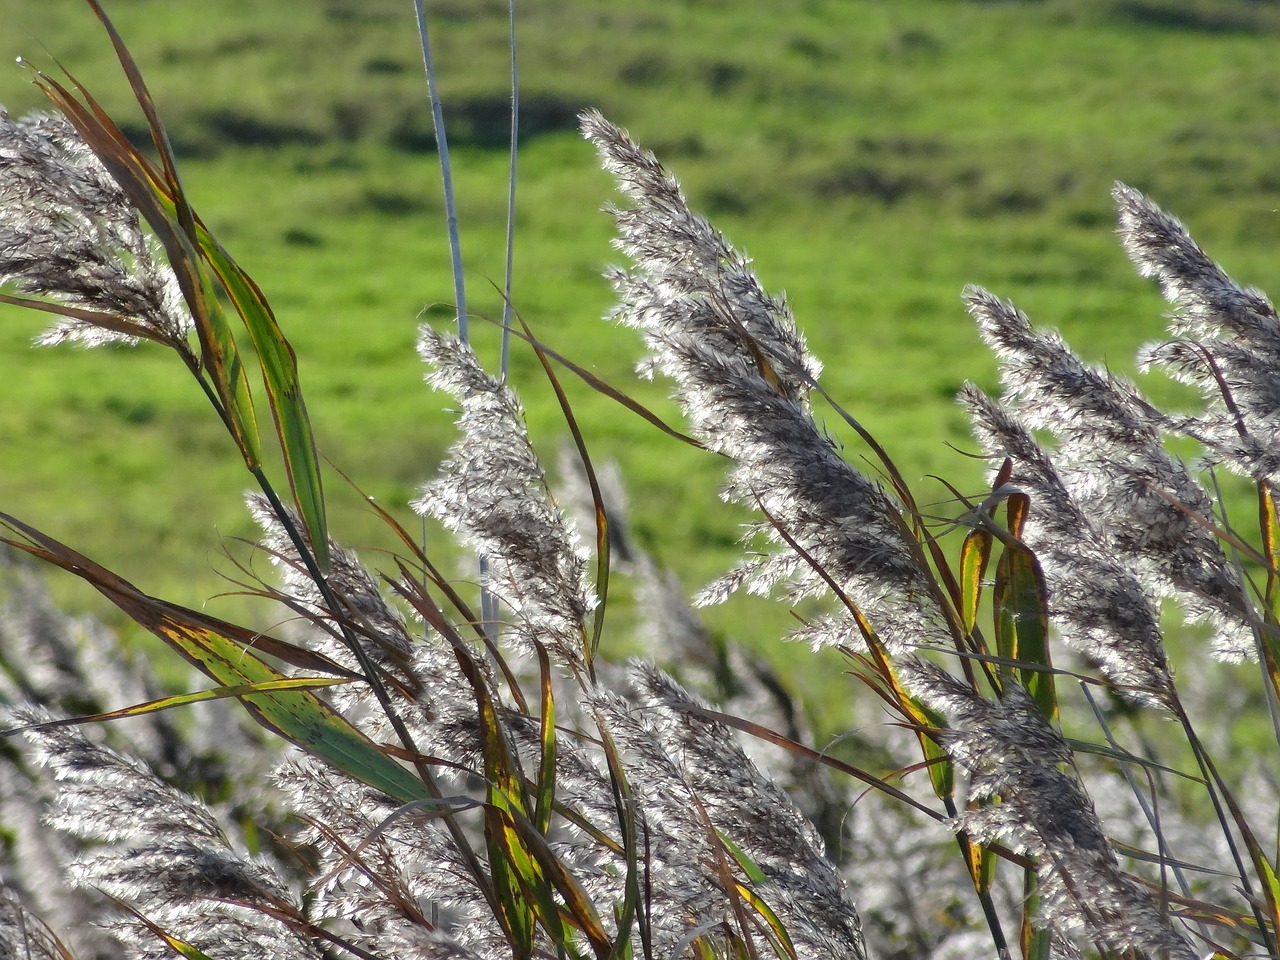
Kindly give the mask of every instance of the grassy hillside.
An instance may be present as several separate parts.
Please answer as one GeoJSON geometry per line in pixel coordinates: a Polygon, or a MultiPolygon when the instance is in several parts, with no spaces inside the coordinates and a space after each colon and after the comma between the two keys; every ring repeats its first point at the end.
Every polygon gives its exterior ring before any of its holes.
{"type": "MultiPolygon", "coordinates": [[[[1198,239],[1240,279],[1278,290],[1275,249],[1280,240],[1280,63],[1274,55],[1280,10],[1267,2],[962,2],[958,0],[819,0],[782,6],[769,0],[650,0],[638,11],[609,0],[541,0],[518,4],[523,119],[515,303],[543,339],[666,414],[665,387],[635,380],[636,340],[601,323],[611,296],[599,273],[610,261],[609,185],[574,129],[577,110],[597,105],[677,171],[694,203],[755,258],[766,285],[785,292],[825,369],[825,386],[897,456],[908,479],[938,472],[976,489],[982,469],[947,446],[969,447],[967,427],[950,399],[966,377],[993,387],[993,368],[958,301],[964,283],[983,283],[1063,333],[1088,356],[1128,373],[1136,347],[1161,328],[1162,301],[1131,269],[1113,240],[1108,188],[1118,178],[1142,188],[1189,223],[1198,239]]],[[[441,399],[424,389],[413,345],[421,313],[448,317],[451,296],[440,187],[411,6],[406,0],[213,1],[117,0],[107,7],[146,74],[184,162],[184,179],[201,215],[265,289],[296,349],[322,452],[397,512],[427,476],[453,433],[441,399]]],[[[34,351],[27,345],[43,320],[6,310],[0,331],[0,507],[109,562],[150,590],[196,604],[221,587],[210,573],[225,538],[252,534],[239,501],[246,477],[192,385],[158,350],[34,351]]],[[[464,254],[474,312],[496,315],[503,258],[508,78],[505,2],[428,3],[459,182],[464,254]]],[[[629,478],[638,536],[694,586],[731,564],[741,516],[715,500],[720,464],[675,445],[601,397],[576,388],[572,398],[597,456],[617,458],[629,478]]],[[[0,0],[0,53],[67,67],[118,115],[135,118],[125,84],[91,12],[78,0],[0,0]]],[[[553,399],[528,353],[517,350],[512,366],[537,440],[550,450],[564,431],[553,399]]],[[[377,542],[380,533],[334,476],[335,532],[350,543],[377,542]]],[[[0,99],[15,113],[40,105],[20,66],[0,77],[0,99]]],[[[739,606],[721,622],[732,632],[774,633],[739,606]]],[[[492,330],[480,331],[488,356],[496,357],[492,330]]]]}

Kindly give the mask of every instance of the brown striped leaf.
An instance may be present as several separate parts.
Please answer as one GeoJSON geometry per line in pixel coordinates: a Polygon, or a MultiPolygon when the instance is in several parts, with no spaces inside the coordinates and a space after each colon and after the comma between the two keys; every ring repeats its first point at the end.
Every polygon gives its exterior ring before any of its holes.
{"type": "MultiPolygon", "coordinates": [[[[0,537],[1,541],[49,562],[81,577],[141,626],[153,633],[208,677],[225,686],[256,686],[290,679],[259,657],[244,637],[257,637],[253,632],[231,626],[192,610],[151,597],[86,557],[13,518],[0,513],[0,521],[22,537],[0,537]]],[[[265,728],[359,780],[406,804],[429,796],[423,784],[308,689],[268,689],[264,692],[246,693],[239,698],[251,716],[265,728]]]]}
{"type": "Polygon", "coordinates": [[[129,143],[124,135],[83,86],[71,79],[81,99],[37,70],[38,81],[120,183],[159,238],[174,269],[195,322],[203,368],[209,373],[229,426],[251,471],[261,468],[261,451],[251,393],[239,353],[217,294],[225,294],[244,321],[260,363],[295,503],[306,527],[318,565],[324,572],[329,566],[326,512],[314,438],[298,383],[296,358],[259,288],[214,240],[187,202],[166,131],[139,68],[98,0],[87,0],[107,31],[144,116],[163,167],[159,171],[129,143]]]}
{"type": "MultiPolygon", "coordinates": [[[[220,403],[220,411],[250,470],[261,467],[261,446],[247,378],[210,273],[195,243],[194,217],[182,194],[175,170],[160,171],[128,141],[124,134],[81,84],[69,77],[75,93],[43,72],[35,70],[36,83],[68,119],[152,229],[164,249],[191,314],[199,342],[201,369],[208,374],[220,403]]],[[[162,129],[153,128],[153,139],[168,145],[162,129]]]]}

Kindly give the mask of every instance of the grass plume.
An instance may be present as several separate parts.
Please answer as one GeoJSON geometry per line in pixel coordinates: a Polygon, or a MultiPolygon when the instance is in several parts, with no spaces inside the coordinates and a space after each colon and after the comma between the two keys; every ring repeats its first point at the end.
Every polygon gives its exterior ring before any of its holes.
{"type": "Polygon", "coordinates": [[[654,658],[618,663],[596,633],[610,565],[592,557],[530,440],[514,387],[487,371],[465,338],[425,325],[418,341],[431,385],[454,395],[461,437],[411,507],[486,560],[480,585],[453,581],[389,510],[379,509],[393,546],[376,572],[332,533],[293,350],[262,293],[190,209],[142,77],[97,4],[162,156],[158,166],[128,144],[82,86],[38,77],[66,118],[0,119],[0,271],[15,301],[59,316],[46,342],[156,341],[177,352],[256,486],[247,500],[275,578],[246,586],[280,605],[279,628],[229,623],[153,596],[43,531],[0,513],[3,543],[86,581],[212,683],[199,692],[165,689],[102,627],[57,613],[24,563],[6,561],[7,599],[0,613],[0,695],[9,721],[0,770],[0,946],[14,956],[475,958],[749,958],[957,956],[1274,957],[1279,929],[1273,739],[1245,776],[1231,740],[1213,736],[1225,695],[1274,706],[1280,687],[1280,521],[1275,503],[1276,314],[1263,294],[1237,286],[1153,203],[1127,186],[1115,189],[1122,244],[1176,306],[1168,340],[1143,355],[1204,391],[1204,413],[1169,415],[991,293],[970,287],[963,299],[1002,369],[1000,398],[967,384],[960,397],[990,468],[989,490],[957,490],[954,517],[927,512],[882,443],[836,405],[785,301],[764,291],[748,259],[697,213],[657,159],[596,111],[582,115],[582,131],[622,190],[613,319],[644,337],[643,373],[670,379],[694,442],[728,463],[726,497],[755,514],[742,563],[698,599],[726,603],[737,588],[819,606],[793,636],[844,655],[854,709],[870,720],[859,757],[812,745],[784,681],[709,636],[656,562],[628,537],[620,492],[577,443],[588,515],[641,596],[654,658]],[[1200,470],[1169,453],[1167,433],[1189,438],[1256,488],[1258,530],[1233,527],[1200,470]],[[1217,682],[1197,646],[1180,680],[1162,602],[1211,629],[1218,659],[1256,664],[1217,682]],[[823,422],[817,399],[866,446],[872,470],[857,469],[823,422]],[[264,458],[255,403],[271,407],[280,457],[264,458]],[[263,368],[260,388],[243,374],[250,360],[263,368]],[[224,300],[248,329],[237,341],[224,300]]]}

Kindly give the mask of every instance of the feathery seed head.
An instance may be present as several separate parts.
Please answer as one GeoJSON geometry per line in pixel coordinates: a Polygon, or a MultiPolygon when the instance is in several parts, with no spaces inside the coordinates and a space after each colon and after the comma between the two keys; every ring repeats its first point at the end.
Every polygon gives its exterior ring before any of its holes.
{"type": "Polygon", "coordinates": [[[1173,333],[1201,342],[1225,336],[1264,352],[1273,363],[1280,359],[1280,320],[1268,298],[1259,290],[1239,287],[1193,240],[1181,222],[1169,215],[1137,190],[1118,182],[1111,193],[1118,209],[1118,232],[1123,246],[1141,275],[1157,279],[1165,296],[1179,310],[1173,319],[1173,333]]]}
{"type": "Polygon", "coordinates": [[[970,383],[961,391],[960,400],[969,410],[975,431],[989,457],[1013,460],[1011,483],[1030,495],[1032,505],[1022,537],[1040,562],[1049,588],[1049,613],[1063,640],[1093,659],[1123,697],[1168,708],[1173,704],[1174,688],[1159,628],[1158,613],[1129,566],[1116,556],[1066,488],[1049,454],[1037,443],[1025,423],[970,383]]]}
{"type": "Polygon", "coordinates": [[[141,230],[138,212],[66,118],[41,114],[13,121],[0,107],[0,282],[13,283],[19,292],[89,312],[81,316],[63,316],[37,341],[46,345],[72,340],[87,346],[148,338],[188,354],[187,336],[192,325],[175,278],[154,240],[141,230]]]}
{"type": "Polygon", "coordinates": [[[1177,380],[1199,387],[1211,404],[1205,415],[1177,419],[1172,426],[1207,446],[1209,453],[1240,474],[1268,483],[1280,473],[1280,429],[1276,423],[1280,405],[1280,321],[1272,304],[1260,290],[1240,287],[1192,240],[1184,226],[1137,191],[1118,183],[1113,193],[1119,212],[1119,233],[1127,252],[1142,275],[1155,278],[1176,310],[1170,321],[1171,342],[1146,346],[1140,358],[1147,364],[1159,366],[1177,380]]]}
{"type": "Polygon", "coordinates": [[[942,740],[948,752],[971,773],[970,807],[954,824],[981,843],[1001,843],[1032,858],[1036,865],[1041,921],[1060,938],[1090,941],[1107,950],[1191,960],[1197,956],[1185,938],[1156,907],[1150,896],[1121,871],[1092,805],[1079,780],[1064,770],[1073,753],[1021,685],[1006,682],[1000,700],[989,702],[930,662],[910,657],[901,664],[903,680],[921,700],[943,714],[949,722],[942,740]]]}
{"type": "Polygon", "coordinates": [[[770,883],[758,892],[772,904],[801,953],[858,958],[866,955],[858,914],[846,896],[842,882],[826,859],[818,834],[778,786],[760,773],[724,725],[697,714],[707,706],[663,672],[648,664],[633,664],[631,678],[655,736],[678,764],[683,777],[718,832],[731,838],[761,870],[770,883]]]}
{"type": "MultiPolygon", "coordinates": [[[[79,731],[68,727],[35,727],[24,732],[38,760],[52,771],[60,789],[51,824],[95,844],[85,848],[68,873],[73,882],[123,900],[146,905],[154,919],[182,938],[208,949],[215,944],[246,942],[273,945],[272,955],[310,960],[316,956],[309,943],[262,909],[300,916],[300,907],[272,867],[264,861],[253,860],[234,849],[209,809],[198,800],[168,785],[138,763],[90,742],[79,731]]],[[[51,719],[42,710],[19,710],[15,717],[24,724],[39,724],[51,719]]],[[[132,921],[118,919],[113,923],[121,932],[128,930],[132,921]]],[[[246,953],[224,952],[228,957],[253,956],[246,953]]]]}
{"type": "MultiPolygon", "coordinates": [[[[1249,607],[1242,585],[1215,532],[1213,501],[1180,460],[1170,455],[1163,443],[1163,431],[1179,424],[1158,412],[1130,382],[1085,364],[1056,333],[1034,331],[1024,314],[980,288],[969,287],[964,296],[985,340],[998,357],[1005,394],[1000,402],[1029,428],[1050,432],[1057,442],[1053,460],[1057,489],[1050,504],[1038,511],[1041,523],[1053,515],[1086,517],[1098,542],[1130,566],[1153,604],[1168,596],[1177,599],[1190,619],[1208,622],[1215,628],[1214,654],[1234,661],[1248,655],[1253,647],[1249,607]]],[[[1009,452],[1026,466],[1029,450],[1021,455],[1009,452]]],[[[972,406],[972,394],[965,392],[960,399],[972,406]]]]}
{"type": "MultiPolygon", "coordinates": [[[[788,545],[752,559],[702,593],[701,602],[714,602],[743,587],[765,594],[787,584],[792,598],[826,592],[829,575],[856,604],[892,649],[947,641],[950,631],[915,544],[907,542],[897,507],[879,486],[844,462],[808,410],[806,399],[819,371],[783,302],[767,297],[749,268],[750,264],[701,218],[691,212],[675,181],[625,133],[593,112],[583,115],[582,129],[633,206],[615,214],[620,232],[619,247],[634,263],[632,272],[615,272],[612,278],[620,301],[615,318],[642,331],[651,352],[651,367],[671,377],[696,437],[735,462],[728,484],[728,496],[765,514],[769,525],[760,527],[778,545],[790,538],[812,557],[812,565],[788,545]]],[[[833,635],[809,635],[819,645],[835,641],[833,635]]]]}
{"type": "Polygon", "coordinates": [[[426,485],[412,506],[419,514],[434,517],[480,555],[487,557],[490,565],[486,585],[521,619],[528,634],[537,637],[569,664],[583,664],[585,620],[599,602],[586,574],[585,554],[576,529],[550,499],[543,470],[527,436],[521,406],[509,387],[486,374],[468,345],[451,335],[423,326],[418,351],[433,368],[427,379],[433,387],[453,393],[461,405],[461,436],[451,450],[438,479],[426,485]]]}

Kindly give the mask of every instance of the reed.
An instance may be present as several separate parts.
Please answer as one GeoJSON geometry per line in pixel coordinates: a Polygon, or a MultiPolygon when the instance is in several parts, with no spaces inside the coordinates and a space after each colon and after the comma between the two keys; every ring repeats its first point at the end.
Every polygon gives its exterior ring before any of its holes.
{"type": "Polygon", "coordinates": [[[140,72],[101,8],[89,1],[111,36],[152,132],[155,161],[129,141],[78,82],[35,72],[58,112],[0,123],[0,299],[57,315],[42,343],[136,343],[173,352],[207,398],[256,488],[247,499],[275,578],[244,585],[279,605],[281,629],[230,623],[152,596],[48,534],[3,513],[5,602],[0,612],[0,696],[9,723],[0,768],[0,940],[6,956],[560,958],[969,956],[1274,957],[1280,920],[1274,766],[1280,681],[1276,393],[1280,320],[1263,294],[1237,285],[1152,201],[1122,184],[1115,189],[1122,246],[1173,305],[1168,340],[1142,348],[1143,363],[1201,389],[1200,412],[1169,414],[989,292],[969,288],[963,299],[1002,370],[1000,398],[967,384],[960,396],[990,469],[990,488],[940,507],[920,502],[882,443],[833,401],[786,303],[762,290],[749,261],[696,212],[659,161],[596,112],[582,116],[582,130],[620,186],[616,320],[643,335],[646,374],[669,378],[686,416],[686,435],[512,326],[555,386],[568,374],[727,464],[726,496],[756,514],[740,565],[695,598],[709,605],[745,589],[790,603],[819,597],[826,613],[800,623],[792,639],[843,653],[871,762],[853,765],[815,747],[781,679],[734,647],[714,644],[670,579],[627,535],[619,479],[593,460],[566,401],[577,495],[557,498],[527,433],[515,388],[483,367],[463,335],[424,325],[418,345],[432,387],[454,397],[459,439],[411,506],[482,558],[479,595],[445,575],[391,511],[377,507],[395,546],[374,571],[332,534],[296,357],[263,294],[192,211],[140,72]],[[212,682],[197,692],[173,693],[109,630],[51,607],[29,557],[80,577],[212,682]],[[634,578],[653,659],[610,661],[609,577],[634,578]],[[1271,711],[1270,742],[1247,755],[1223,731],[1223,710],[1271,711]],[[1175,671],[1159,609],[1168,602],[1210,638],[1175,671]],[[1219,466],[1257,491],[1257,525],[1229,523],[1215,478],[1219,466]],[[860,438],[870,469],[860,469],[829,435],[823,417],[838,418],[860,438]],[[1169,436],[1198,447],[1192,464],[1170,453],[1169,436]]]}

